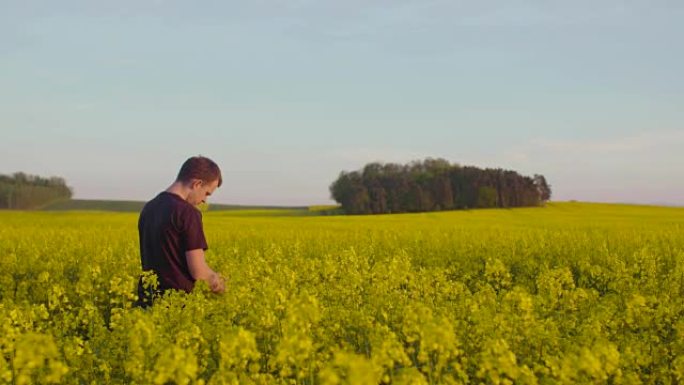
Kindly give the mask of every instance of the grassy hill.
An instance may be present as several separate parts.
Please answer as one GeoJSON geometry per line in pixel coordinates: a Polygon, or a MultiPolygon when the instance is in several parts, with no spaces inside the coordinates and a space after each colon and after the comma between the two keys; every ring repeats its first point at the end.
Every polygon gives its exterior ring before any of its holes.
{"type": "MultiPolygon", "coordinates": [[[[620,216],[629,213],[649,214],[655,211],[666,214],[675,213],[680,214],[684,208],[667,206],[627,204],[594,203],[569,201],[571,202],[550,202],[545,206],[558,214],[566,213],[570,216],[574,216],[588,208],[593,214],[604,214],[608,216],[616,215],[620,216]]],[[[210,204],[208,212],[223,212],[230,216],[315,216],[341,214],[337,206],[272,206],[210,204]]],[[[146,202],[140,201],[72,199],[53,203],[40,209],[40,211],[94,211],[117,212],[140,212],[146,202]]],[[[496,213],[515,211],[519,215],[529,210],[537,210],[541,208],[457,210],[442,212],[403,214],[407,215],[434,215],[442,213],[455,212],[467,213],[480,212],[483,216],[494,215],[502,215],[496,213]]],[[[392,217],[403,216],[399,214],[379,215],[379,217],[392,217]]],[[[374,214],[369,217],[376,217],[374,214]]]]}

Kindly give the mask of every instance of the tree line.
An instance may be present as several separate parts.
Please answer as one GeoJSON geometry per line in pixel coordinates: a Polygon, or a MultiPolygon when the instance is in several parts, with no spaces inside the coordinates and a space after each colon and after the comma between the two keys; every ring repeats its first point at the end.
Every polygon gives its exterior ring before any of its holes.
{"type": "Polygon", "coordinates": [[[22,172],[18,172],[11,175],[4,175],[0,174],[0,209],[18,209],[25,210],[36,209],[58,200],[69,199],[73,196],[73,190],[68,186],[63,178],[57,177],[44,178],[39,176],[26,174],[22,172]]]}
{"type": "Polygon", "coordinates": [[[330,185],[331,197],[340,204],[344,212],[350,214],[374,214],[416,212],[477,208],[500,208],[534,206],[540,206],[551,198],[551,189],[543,175],[523,176],[514,171],[501,169],[482,169],[472,166],[461,166],[442,159],[429,158],[422,161],[415,161],[405,165],[390,163],[385,164],[377,162],[368,164],[359,171],[341,172],[337,180],[330,185]]]}

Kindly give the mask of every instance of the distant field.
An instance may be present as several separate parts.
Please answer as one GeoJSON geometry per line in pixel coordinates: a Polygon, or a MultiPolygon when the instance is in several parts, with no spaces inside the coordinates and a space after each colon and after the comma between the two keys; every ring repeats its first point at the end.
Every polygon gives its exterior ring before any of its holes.
{"type": "Polygon", "coordinates": [[[367,216],[290,215],[288,210],[234,210],[205,212],[203,218],[209,247],[207,262],[229,278],[225,295],[211,295],[201,283],[191,295],[173,294],[147,311],[131,308],[140,268],[136,212],[66,211],[0,212],[0,383],[277,384],[670,384],[684,383],[684,208],[580,203],[551,203],[546,207],[367,216]]]}

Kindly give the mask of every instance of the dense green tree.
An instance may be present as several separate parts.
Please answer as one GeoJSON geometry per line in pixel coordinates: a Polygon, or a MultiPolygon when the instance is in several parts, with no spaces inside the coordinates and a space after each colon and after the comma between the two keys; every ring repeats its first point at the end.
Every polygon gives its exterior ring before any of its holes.
{"type": "Polygon", "coordinates": [[[64,179],[59,177],[44,178],[19,172],[12,175],[0,175],[0,209],[20,209],[27,210],[39,208],[55,201],[65,199],[70,199],[73,194],[72,189],[68,187],[64,179]]]}
{"type": "Polygon", "coordinates": [[[542,175],[536,175],[532,178],[521,175],[514,171],[499,169],[481,169],[476,167],[451,164],[446,160],[429,158],[422,161],[414,161],[405,165],[391,163],[385,164],[376,162],[368,164],[360,171],[342,172],[336,181],[330,185],[331,197],[341,204],[344,211],[351,214],[367,214],[417,212],[488,207],[509,207],[538,206],[551,197],[550,187],[542,175]]]}
{"type": "Polygon", "coordinates": [[[491,187],[483,187],[485,186],[479,188],[478,192],[478,196],[477,207],[480,208],[486,208],[497,207],[497,192],[495,188],[491,187]]]}
{"type": "Polygon", "coordinates": [[[551,194],[551,189],[543,175],[535,174],[534,177],[534,183],[538,190],[540,194],[542,201],[546,201],[550,200],[551,194]]]}

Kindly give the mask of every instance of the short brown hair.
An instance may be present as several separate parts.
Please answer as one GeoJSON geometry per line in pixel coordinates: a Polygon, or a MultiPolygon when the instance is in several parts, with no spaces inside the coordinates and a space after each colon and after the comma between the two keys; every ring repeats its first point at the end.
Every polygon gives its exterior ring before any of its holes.
{"type": "Polygon", "coordinates": [[[210,159],[199,155],[188,159],[184,162],[178,174],[177,181],[188,183],[193,179],[198,179],[208,183],[218,180],[218,186],[222,186],[222,179],[221,172],[217,164],[210,159]]]}

